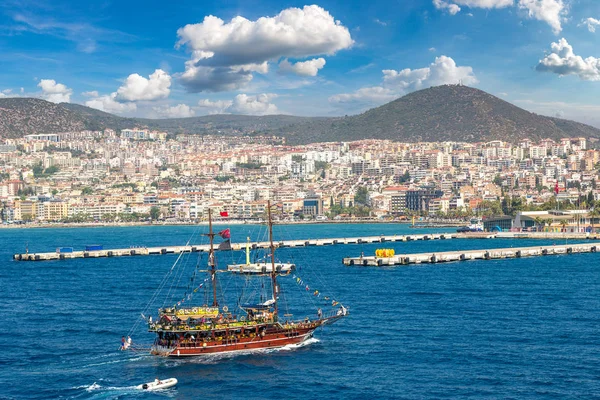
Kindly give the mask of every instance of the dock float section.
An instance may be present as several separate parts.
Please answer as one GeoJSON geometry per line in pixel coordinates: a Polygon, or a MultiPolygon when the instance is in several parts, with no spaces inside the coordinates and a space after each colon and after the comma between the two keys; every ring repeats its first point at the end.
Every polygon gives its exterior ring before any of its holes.
{"type": "MultiPolygon", "coordinates": [[[[27,253],[14,254],[13,259],[19,261],[44,261],[83,258],[119,257],[128,256],[157,255],[202,252],[209,252],[209,244],[201,245],[175,246],[139,247],[83,251],[61,252],[27,253]]],[[[440,240],[458,238],[456,233],[444,233],[442,234],[400,235],[385,235],[362,237],[334,238],[290,240],[274,242],[276,248],[285,248],[350,244],[365,244],[391,242],[401,242],[423,240],[440,240]]],[[[271,244],[267,241],[249,243],[252,249],[267,249],[271,244]]],[[[231,243],[231,250],[242,250],[246,248],[246,243],[231,243]]],[[[218,245],[215,245],[215,250],[218,250],[218,245]]]]}
{"type": "Polygon", "coordinates": [[[600,243],[587,243],[583,244],[577,244],[508,248],[502,248],[486,250],[476,250],[437,252],[409,254],[400,254],[385,258],[372,256],[358,257],[349,257],[342,259],[345,266],[391,266],[430,263],[433,264],[437,263],[452,262],[474,260],[492,260],[512,258],[519,258],[539,256],[558,255],[566,255],[578,253],[597,253],[600,249],[600,243]]]}

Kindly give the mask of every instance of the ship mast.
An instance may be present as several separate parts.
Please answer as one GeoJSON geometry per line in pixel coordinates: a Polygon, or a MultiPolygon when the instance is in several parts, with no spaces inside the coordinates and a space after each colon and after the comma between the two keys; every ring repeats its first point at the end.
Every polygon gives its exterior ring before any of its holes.
{"type": "Polygon", "coordinates": [[[270,200],[268,202],[267,200],[268,216],[269,235],[271,258],[271,267],[272,265],[271,275],[273,295],[274,305],[274,316],[276,320],[278,313],[277,296],[278,291],[277,286],[275,263],[275,255],[274,257],[275,247],[273,241],[273,234],[272,225],[273,227],[271,212],[271,205],[270,200]]]}
{"type": "Polygon", "coordinates": [[[211,274],[211,279],[213,291],[213,307],[218,307],[217,297],[216,278],[216,269],[214,247],[214,238],[215,234],[213,233],[212,222],[212,212],[210,208],[208,209],[209,225],[209,233],[208,233],[210,245],[209,254],[209,264],[211,268],[210,272],[211,274]]]}

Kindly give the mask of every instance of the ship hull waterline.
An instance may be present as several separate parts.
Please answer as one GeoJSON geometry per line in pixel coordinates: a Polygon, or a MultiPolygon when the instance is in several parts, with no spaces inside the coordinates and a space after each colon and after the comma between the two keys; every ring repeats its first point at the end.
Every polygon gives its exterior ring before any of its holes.
{"type": "Polygon", "coordinates": [[[196,345],[184,346],[180,345],[170,348],[159,346],[152,346],[151,354],[160,356],[173,357],[182,357],[199,356],[221,354],[228,354],[256,350],[264,350],[281,348],[290,345],[300,344],[313,337],[314,329],[306,333],[293,337],[275,337],[280,335],[267,335],[263,338],[253,338],[247,341],[233,341],[224,344],[196,345]]]}
{"type": "Polygon", "coordinates": [[[320,327],[331,324],[335,322],[348,313],[344,312],[345,313],[332,317],[325,318],[302,326],[297,326],[284,329],[279,329],[274,332],[265,331],[263,335],[255,335],[238,338],[224,338],[220,340],[216,340],[185,342],[181,342],[169,347],[158,345],[156,342],[151,348],[150,354],[158,356],[175,357],[184,357],[210,355],[258,350],[275,349],[287,346],[300,344],[313,337],[315,331],[320,327]]]}

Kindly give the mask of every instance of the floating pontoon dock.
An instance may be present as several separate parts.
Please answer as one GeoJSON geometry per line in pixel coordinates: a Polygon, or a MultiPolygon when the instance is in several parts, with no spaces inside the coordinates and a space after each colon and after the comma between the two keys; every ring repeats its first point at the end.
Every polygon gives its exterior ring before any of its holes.
{"type": "Polygon", "coordinates": [[[505,248],[492,249],[488,250],[477,250],[437,252],[410,254],[398,254],[387,258],[371,256],[361,257],[348,257],[343,259],[343,263],[348,266],[391,266],[415,264],[428,263],[440,263],[473,260],[491,260],[540,256],[573,254],[578,253],[595,253],[600,250],[600,243],[586,243],[584,244],[571,244],[544,246],[505,248]]]}
{"type": "MultiPolygon", "coordinates": [[[[139,247],[83,251],[28,253],[15,254],[12,259],[20,261],[43,261],[82,258],[93,258],[150,255],[178,254],[184,252],[209,252],[209,245],[171,246],[147,247],[139,247]]],[[[283,248],[348,244],[363,244],[393,242],[401,242],[423,240],[436,240],[451,239],[459,236],[455,233],[445,233],[443,234],[399,235],[386,235],[362,237],[336,238],[310,239],[281,241],[274,243],[276,247],[283,248]]],[[[270,247],[269,242],[258,242],[250,243],[251,248],[255,249],[260,248],[265,249],[270,247]]],[[[247,243],[231,243],[231,250],[240,250],[245,249],[247,243]]],[[[214,249],[217,250],[217,244],[214,249]]]]}

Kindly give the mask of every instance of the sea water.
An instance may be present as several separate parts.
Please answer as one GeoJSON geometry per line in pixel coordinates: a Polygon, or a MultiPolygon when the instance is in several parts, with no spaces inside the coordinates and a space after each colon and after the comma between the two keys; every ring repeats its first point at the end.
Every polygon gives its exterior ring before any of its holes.
{"type": "MultiPolygon", "coordinates": [[[[277,251],[282,261],[291,260],[299,266],[293,276],[279,278],[282,284],[291,284],[289,302],[306,298],[326,312],[334,310],[323,297],[341,302],[351,311],[349,316],[316,332],[315,337],[303,345],[234,356],[182,359],[152,357],[145,352],[119,351],[121,336],[131,333],[134,346],[151,343],[154,336],[144,330],[140,315],[176,260],[177,255],[81,259],[45,262],[12,262],[12,253],[53,251],[57,246],[83,249],[85,245],[102,244],[106,248],[186,244],[192,235],[207,227],[110,227],[63,229],[0,229],[0,308],[2,324],[0,331],[0,398],[126,399],[131,398],[204,398],[295,399],[328,398],[360,399],[503,398],[523,399],[534,398],[579,399],[597,398],[600,388],[600,278],[597,253],[530,258],[389,267],[346,267],[340,262],[344,256],[373,255],[376,248],[393,248],[397,254],[467,249],[547,245],[565,241],[492,239],[486,240],[443,240],[360,245],[317,246],[277,251]],[[180,383],[174,388],[152,394],[137,390],[135,386],[158,378],[176,377],[180,383]]],[[[440,229],[418,230],[401,225],[341,224],[275,226],[277,239],[415,234],[445,231],[440,229]]],[[[232,241],[264,239],[265,229],[257,226],[231,226],[232,241]]],[[[216,254],[220,266],[246,258],[241,251],[216,254]]],[[[186,255],[191,263],[207,263],[196,254],[186,255]]]]}

